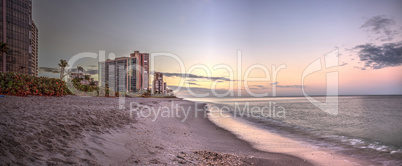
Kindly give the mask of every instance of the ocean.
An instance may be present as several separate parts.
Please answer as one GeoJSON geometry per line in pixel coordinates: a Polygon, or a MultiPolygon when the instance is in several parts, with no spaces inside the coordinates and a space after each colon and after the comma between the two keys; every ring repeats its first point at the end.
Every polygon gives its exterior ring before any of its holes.
{"type": "MultiPolygon", "coordinates": [[[[385,165],[402,165],[402,96],[338,96],[338,115],[331,115],[321,110],[311,103],[304,97],[277,97],[255,98],[188,98],[188,100],[207,103],[209,111],[217,112],[224,112],[235,119],[240,119],[247,122],[252,125],[286,137],[301,141],[334,151],[338,153],[385,165]]],[[[326,97],[314,97],[316,100],[324,102],[326,97]]]]}

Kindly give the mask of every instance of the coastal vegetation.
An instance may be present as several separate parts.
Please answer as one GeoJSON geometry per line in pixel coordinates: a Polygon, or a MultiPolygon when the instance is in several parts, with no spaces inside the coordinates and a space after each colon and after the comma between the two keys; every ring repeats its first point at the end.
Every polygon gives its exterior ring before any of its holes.
{"type": "Polygon", "coordinates": [[[107,86],[104,88],[100,88],[95,85],[94,81],[90,81],[88,85],[80,83],[84,80],[89,81],[90,79],[90,75],[86,75],[82,78],[77,77],[67,82],[62,81],[61,79],[44,77],[39,77],[15,73],[9,72],[5,73],[0,73],[0,94],[3,95],[26,96],[30,95],[43,96],[60,96],[67,95],[90,96],[94,96],[117,97],[122,96],[126,97],[161,98],[177,98],[172,94],[165,95],[163,94],[152,94],[150,90],[141,90],[137,92],[123,93],[125,92],[116,92],[111,89],[107,86]],[[68,87],[73,87],[76,88],[71,90],[68,87]]]}
{"type": "MultiPolygon", "coordinates": [[[[68,65],[66,60],[61,59],[58,65],[61,69],[60,70],[60,79],[55,78],[41,77],[34,76],[10,72],[0,73],[0,94],[4,95],[25,96],[31,95],[44,96],[60,96],[67,95],[90,96],[94,96],[117,97],[121,96],[128,97],[141,97],[146,98],[150,97],[157,98],[177,98],[172,94],[167,95],[163,94],[152,94],[150,90],[140,90],[136,92],[117,92],[112,89],[107,85],[104,87],[98,87],[95,82],[91,79],[91,75],[84,75],[84,77],[77,76],[70,81],[65,82],[63,80],[66,75],[69,75],[65,71],[65,69],[68,65]]],[[[77,71],[83,72],[84,68],[80,66],[77,66],[77,71]]]]}
{"type": "Polygon", "coordinates": [[[38,77],[27,75],[8,72],[6,73],[0,73],[0,94],[6,95],[25,96],[29,95],[48,96],[61,96],[71,94],[71,93],[66,86],[65,82],[55,78],[38,77]]]}

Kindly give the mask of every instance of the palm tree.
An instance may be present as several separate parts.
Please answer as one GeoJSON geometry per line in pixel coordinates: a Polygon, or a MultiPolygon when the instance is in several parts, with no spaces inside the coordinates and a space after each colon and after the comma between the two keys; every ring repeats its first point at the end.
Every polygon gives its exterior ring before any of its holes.
{"type": "Polygon", "coordinates": [[[0,42],[0,52],[3,56],[3,72],[6,72],[6,54],[9,50],[9,48],[7,44],[7,43],[0,42]]]}
{"type": "Polygon", "coordinates": [[[67,61],[62,59],[61,59],[59,64],[58,64],[60,68],[61,66],[60,79],[62,80],[66,74],[64,74],[65,70],[65,67],[69,66],[68,65],[67,61]]]}
{"type": "Polygon", "coordinates": [[[80,75],[79,71],[83,72],[83,70],[84,70],[82,66],[77,66],[78,74],[79,79],[80,77],[80,76],[79,73],[80,75]]]}

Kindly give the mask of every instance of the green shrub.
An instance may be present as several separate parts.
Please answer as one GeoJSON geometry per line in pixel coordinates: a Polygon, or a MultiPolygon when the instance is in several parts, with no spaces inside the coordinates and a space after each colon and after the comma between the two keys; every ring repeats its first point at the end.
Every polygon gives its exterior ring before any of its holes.
{"type": "Polygon", "coordinates": [[[31,95],[48,96],[61,96],[66,95],[71,93],[67,88],[64,82],[59,79],[54,78],[40,77],[14,73],[8,72],[6,73],[0,73],[0,94],[8,95],[23,96],[31,95]]]}
{"type": "Polygon", "coordinates": [[[82,78],[75,77],[72,81],[68,81],[67,84],[68,86],[66,87],[70,87],[74,86],[76,88],[71,92],[70,93],[81,96],[99,96],[99,88],[95,86],[89,85],[85,85],[81,84],[81,82],[82,78]]]}

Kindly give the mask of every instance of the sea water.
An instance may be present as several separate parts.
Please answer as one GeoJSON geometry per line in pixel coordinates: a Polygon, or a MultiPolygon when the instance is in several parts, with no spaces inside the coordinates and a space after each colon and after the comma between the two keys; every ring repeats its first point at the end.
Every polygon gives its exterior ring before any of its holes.
{"type": "MultiPolygon", "coordinates": [[[[252,124],[283,136],[307,142],[324,148],[328,148],[339,153],[351,156],[381,164],[392,165],[402,165],[402,96],[338,96],[338,113],[334,115],[329,114],[317,107],[304,97],[278,97],[256,98],[189,98],[189,100],[207,102],[210,111],[220,110],[231,114],[233,118],[240,118],[246,120],[252,124]]],[[[314,97],[317,101],[326,102],[326,97],[314,97]]]]}

